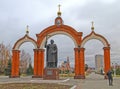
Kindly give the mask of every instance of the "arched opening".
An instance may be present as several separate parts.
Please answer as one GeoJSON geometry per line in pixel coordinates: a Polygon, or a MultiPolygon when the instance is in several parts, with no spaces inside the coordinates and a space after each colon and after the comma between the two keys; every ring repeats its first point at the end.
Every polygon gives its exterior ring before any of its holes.
{"type": "Polygon", "coordinates": [[[27,42],[23,44],[22,44],[19,49],[20,51],[20,62],[19,66],[20,70],[19,69],[20,75],[20,76],[24,76],[33,75],[34,63],[34,51],[33,53],[34,45],[32,43],[28,42],[27,42]]]}
{"type": "MultiPolygon", "coordinates": [[[[80,72],[79,68],[80,66],[78,62],[79,61],[78,58],[78,45],[80,45],[82,38],[82,32],[77,32],[76,30],[69,26],[65,25],[60,25],[59,27],[55,25],[51,26],[43,30],[41,33],[37,34],[36,33],[37,39],[37,43],[38,47],[40,50],[44,50],[45,40],[46,42],[46,35],[48,39],[53,36],[56,35],[60,34],[65,35],[72,39],[72,41],[73,41],[75,46],[74,50],[75,62],[75,68],[74,72],[75,70],[75,74],[74,78],[78,78],[79,76],[79,70],[80,72]]],[[[38,55],[42,55],[42,57],[40,59],[41,63],[42,62],[41,66],[43,67],[39,69],[41,70],[40,74],[43,75],[43,71],[44,67],[43,66],[44,62],[42,61],[44,61],[44,57],[43,56],[44,52],[43,51],[38,55]]],[[[36,63],[37,65],[37,62],[36,63]]]]}
{"type": "MultiPolygon", "coordinates": [[[[86,78],[90,78],[89,74],[90,75],[92,74],[90,73],[95,74],[103,75],[104,71],[104,54],[103,49],[104,45],[98,40],[96,39],[90,39],[92,40],[88,40],[85,44],[84,46],[85,50],[85,70],[86,78]]],[[[96,78],[99,79],[97,77],[93,77],[96,79],[96,78]]],[[[101,78],[103,77],[98,77],[101,78]]]]}
{"type": "MultiPolygon", "coordinates": [[[[104,46],[103,48],[104,52],[104,70],[105,74],[104,72],[105,76],[106,79],[106,74],[108,71],[109,69],[110,71],[110,46],[107,40],[102,36],[98,34],[96,34],[93,30],[90,34],[83,38],[82,42],[80,46],[82,49],[84,49],[84,47],[86,43],[87,42],[92,39],[96,39],[100,41],[104,46]]],[[[82,55],[81,53],[82,59],[83,62],[84,60],[84,50],[82,50],[81,51],[82,55]]],[[[82,72],[84,72],[83,70],[82,72]]]]}
{"type": "MultiPolygon", "coordinates": [[[[33,44],[35,50],[36,48],[37,50],[37,45],[35,40],[28,36],[28,34],[26,34],[26,35],[17,41],[14,46],[12,52],[12,70],[11,77],[19,77],[20,75],[20,67],[19,69],[20,65],[20,49],[21,45],[27,42],[29,42],[33,44]]],[[[23,59],[23,64],[26,66],[24,63],[24,61],[23,59]]],[[[24,59],[24,57],[22,58],[24,59]]],[[[22,65],[21,64],[21,66],[22,66],[22,65]]]]}
{"type": "MultiPolygon", "coordinates": [[[[60,71],[60,76],[68,76],[73,75],[74,77],[74,72],[73,74],[74,70],[74,64],[75,66],[74,56],[74,49],[75,45],[72,39],[66,35],[64,34],[56,34],[56,35],[49,37],[48,42],[48,44],[50,44],[50,40],[53,39],[55,44],[57,45],[58,51],[58,67],[60,71]]],[[[45,66],[44,67],[46,66],[46,49],[45,52],[45,63],[44,61],[45,66]]]]}
{"type": "Polygon", "coordinates": [[[77,43],[73,36],[70,34],[66,32],[62,31],[56,31],[51,33],[45,34],[45,35],[43,40],[40,46],[40,48],[44,48],[45,43],[46,39],[47,36],[47,39],[51,37],[52,36],[60,34],[65,35],[72,39],[72,40],[74,43],[75,47],[77,47],[77,43]]]}

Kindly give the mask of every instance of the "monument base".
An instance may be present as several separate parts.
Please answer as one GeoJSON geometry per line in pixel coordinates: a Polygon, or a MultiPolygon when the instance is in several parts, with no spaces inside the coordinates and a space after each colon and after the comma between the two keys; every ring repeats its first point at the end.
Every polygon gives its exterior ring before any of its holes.
{"type": "Polygon", "coordinates": [[[59,69],[57,68],[45,68],[44,71],[43,79],[46,80],[58,80],[59,78],[59,69]]]}
{"type": "Polygon", "coordinates": [[[42,78],[42,76],[34,75],[33,74],[32,78],[42,78]]]}
{"type": "Polygon", "coordinates": [[[9,78],[20,78],[20,76],[9,76],[9,78]]]}
{"type": "Polygon", "coordinates": [[[85,76],[83,75],[78,75],[73,77],[75,78],[73,79],[85,79],[85,76]]]}

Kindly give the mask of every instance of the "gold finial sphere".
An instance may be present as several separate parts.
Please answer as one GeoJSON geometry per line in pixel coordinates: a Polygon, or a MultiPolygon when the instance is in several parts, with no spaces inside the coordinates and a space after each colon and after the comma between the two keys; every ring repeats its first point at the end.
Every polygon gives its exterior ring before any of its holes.
{"type": "Polygon", "coordinates": [[[92,20],[91,24],[92,22],[92,27],[91,28],[93,32],[94,30],[94,22],[92,20]]]}
{"type": "Polygon", "coordinates": [[[29,26],[27,24],[26,30],[26,34],[30,33],[29,32],[29,26]]]}

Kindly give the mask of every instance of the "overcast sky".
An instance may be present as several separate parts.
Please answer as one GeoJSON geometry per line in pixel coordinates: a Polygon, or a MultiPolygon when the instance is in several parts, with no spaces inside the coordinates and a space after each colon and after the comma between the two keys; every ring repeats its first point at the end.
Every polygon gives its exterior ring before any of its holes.
{"type": "MultiPolygon", "coordinates": [[[[102,35],[103,36],[107,39],[111,46],[111,60],[112,62],[116,62],[120,64],[120,39],[119,41],[120,35],[120,0],[0,0],[0,43],[9,44],[14,45],[14,44],[17,40],[25,35],[26,27],[28,24],[29,26],[29,31],[31,32],[28,34],[36,40],[36,35],[46,28],[54,24],[54,21],[57,16],[58,6],[58,4],[61,4],[62,19],[64,20],[64,24],[68,25],[74,28],[78,31],[83,32],[83,37],[91,33],[91,22],[94,21],[95,32],[102,35]]],[[[75,64],[74,63],[73,58],[74,60],[74,47],[75,47],[73,42],[69,37],[62,35],[57,35],[52,38],[58,46],[59,50],[59,59],[61,59],[62,60],[68,56],[70,57],[71,63],[75,64]]],[[[97,40],[90,40],[85,44],[85,48],[86,48],[85,54],[87,54],[85,58],[86,62],[87,63],[91,66],[94,65],[94,56],[97,54],[103,54],[103,52],[102,48],[104,47],[102,43],[97,40]]],[[[27,47],[29,51],[31,47],[34,48],[32,44],[26,44],[23,44],[21,48],[27,47]]]]}

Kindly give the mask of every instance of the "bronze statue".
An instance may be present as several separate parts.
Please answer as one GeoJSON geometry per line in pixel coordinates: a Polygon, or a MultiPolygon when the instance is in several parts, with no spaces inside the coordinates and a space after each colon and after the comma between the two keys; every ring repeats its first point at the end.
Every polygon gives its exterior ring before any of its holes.
{"type": "Polygon", "coordinates": [[[49,68],[56,68],[57,66],[57,59],[58,61],[57,56],[57,46],[58,45],[54,44],[54,40],[51,40],[50,43],[52,44],[47,44],[47,39],[45,44],[46,52],[46,67],[49,68]]]}

